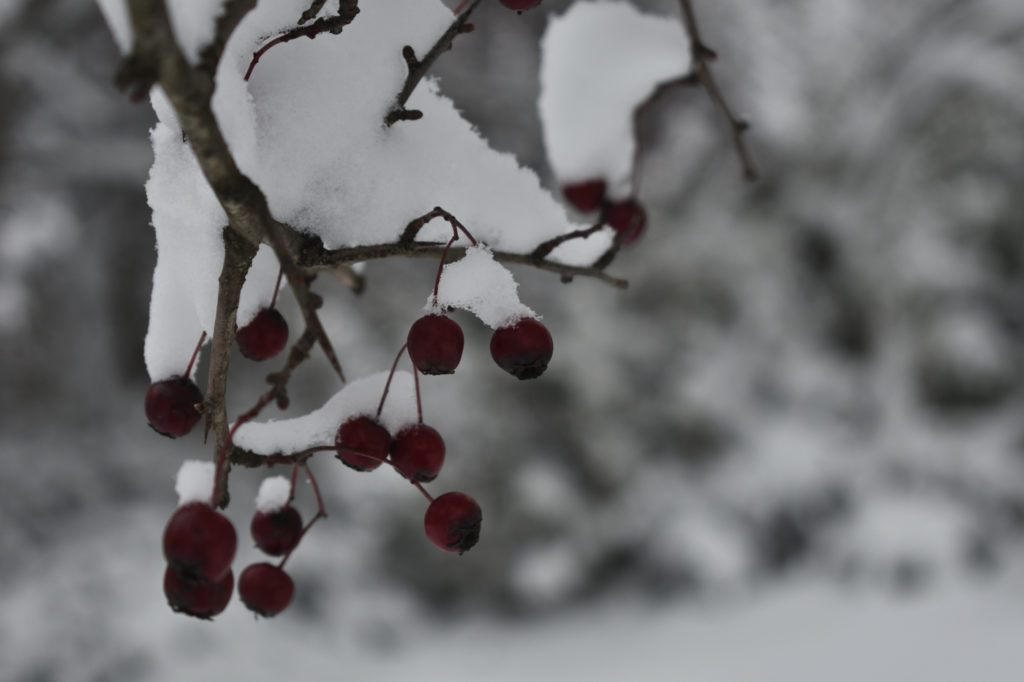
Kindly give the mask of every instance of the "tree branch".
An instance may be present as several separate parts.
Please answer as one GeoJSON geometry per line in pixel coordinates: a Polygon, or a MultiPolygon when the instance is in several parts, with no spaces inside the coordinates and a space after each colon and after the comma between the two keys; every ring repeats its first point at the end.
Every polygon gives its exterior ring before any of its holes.
{"type": "MultiPolygon", "coordinates": [[[[358,0],[341,0],[338,12],[335,16],[321,18],[306,26],[299,26],[283,33],[262,46],[254,53],[243,80],[248,81],[256,65],[265,53],[274,46],[294,40],[301,37],[313,39],[324,33],[330,33],[336,35],[342,32],[343,28],[351,23],[359,12],[358,0]]],[[[317,15],[324,4],[323,0],[316,0],[302,15],[299,20],[300,25],[317,15]]]]}
{"type": "Polygon", "coordinates": [[[471,4],[460,14],[445,32],[435,43],[422,60],[417,59],[413,47],[406,45],[403,49],[402,54],[408,68],[408,73],[405,83],[396,97],[395,104],[385,118],[386,125],[390,126],[400,120],[414,120],[422,116],[421,112],[410,111],[405,109],[405,105],[418,84],[427,73],[433,64],[442,53],[450,49],[455,37],[461,33],[472,31],[472,24],[468,24],[468,20],[475,9],[480,4],[481,0],[474,0],[471,4]]]}
{"type": "Polygon", "coordinates": [[[256,5],[257,0],[226,0],[223,5],[223,13],[218,17],[213,41],[201,51],[199,69],[211,77],[215,76],[219,63],[228,40],[242,20],[256,5]]]}
{"type": "Polygon", "coordinates": [[[683,21],[690,38],[694,74],[717,110],[727,123],[731,140],[740,161],[744,177],[748,181],[756,180],[758,176],[753,160],[745,141],[744,134],[749,128],[749,123],[735,116],[724,97],[708,65],[717,58],[716,53],[705,44],[702,38],[692,5],[691,0],[680,0],[683,21]]]}

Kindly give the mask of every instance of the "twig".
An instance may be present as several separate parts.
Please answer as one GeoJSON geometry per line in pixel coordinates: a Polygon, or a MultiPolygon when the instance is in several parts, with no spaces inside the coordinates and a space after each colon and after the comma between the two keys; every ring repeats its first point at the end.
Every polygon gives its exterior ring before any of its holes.
{"type": "MultiPolygon", "coordinates": [[[[324,33],[339,34],[345,27],[351,23],[359,12],[357,0],[343,0],[340,4],[338,15],[321,18],[306,26],[299,26],[283,33],[262,46],[254,53],[243,80],[248,81],[256,65],[267,51],[277,45],[303,37],[313,39],[324,33]]],[[[302,15],[299,20],[300,25],[318,14],[324,2],[315,2],[302,15]]]]}
{"type": "Polygon", "coordinates": [[[703,41],[692,5],[691,0],[680,0],[683,21],[690,38],[694,74],[703,88],[708,94],[713,104],[728,125],[731,140],[740,161],[744,177],[748,181],[757,180],[758,174],[750,153],[745,142],[744,134],[749,128],[749,123],[735,116],[724,97],[708,65],[718,57],[703,41]]]}
{"type": "MultiPolygon", "coordinates": [[[[352,263],[396,257],[417,258],[439,258],[443,252],[446,244],[426,242],[400,242],[352,247],[335,250],[326,250],[318,240],[310,240],[298,255],[298,266],[312,272],[329,270],[352,263]]],[[[628,288],[628,281],[608,274],[601,269],[590,266],[573,266],[545,259],[538,260],[531,254],[491,251],[495,261],[529,266],[562,275],[563,279],[578,277],[593,278],[620,289],[628,288]]],[[[464,250],[466,247],[452,246],[453,251],[464,250]]]]}
{"type": "Polygon", "coordinates": [[[414,120],[422,116],[421,112],[406,110],[405,105],[418,84],[441,54],[451,48],[454,38],[461,33],[473,31],[473,26],[467,22],[481,0],[474,1],[463,11],[440,37],[421,60],[417,58],[412,47],[407,45],[403,48],[402,55],[407,65],[408,71],[406,81],[397,96],[394,105],[385,118],[386,125],[390,126],[400,120],[414,120]]]}
{"type": "Polygon", "coordinates": [[[242,20],[257,5],[257,0],[227,0],[223,5],[223,12],[217,19],[215,28],[214,37],[210,44],[201,51],[199,69],[213,78],[215,74],[224,50],[229,39],[242,20]]]}
{"type": "Polygon", "coordinates": [[[602,219],[591,227],[567,233],[548,240],[537,246],[529,255],[538,262],[543,262],[547,255],[556,248],[562,244],[570,240],[580,238],[587,238],[601,229],[605,224],[602,219]]]}

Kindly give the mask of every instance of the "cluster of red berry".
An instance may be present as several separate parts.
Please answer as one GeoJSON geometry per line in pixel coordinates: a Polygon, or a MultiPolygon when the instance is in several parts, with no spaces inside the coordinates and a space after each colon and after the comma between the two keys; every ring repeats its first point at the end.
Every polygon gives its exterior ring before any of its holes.
{"type": "MultiPolygon", "coordinates": [[[[433,544],[446,551],[462,553],[478,543],[482,519],[481,508],[473,498],[461,492],[449,492],[434,498],[421,485],[437,478],[445,459],[445,443],[438,431],[423,422],[419,383],[415,381],[418,421],[401,428],[393,437],[379,419],[399,360],[407,353],[413,366],[413,376],[452,374],[460,363],[464,346],[463,330],[438,303],[438,290],[448,250],[444,249],[434,286],[433,309],[413,323],[385,384],[376,413],[364,413],[349,417],[337,428],[334,445],[310,448],[297,455],[310,455],[318,451],[332,451],[341,462],[356,471],[369,472],[386,463],[418,488],[430,502],[423,519],[426,536],[433,544]]],[[[210,618],[225,609],[235,585],[231,566],[238,540],[230,520],[214,508],[225,471],[223,457],[216,465],[210,502],[192,501],[179,507],[168,523],[162,544],[168,564],[164,581],[165,594],[173,610],[201,618],[210,618]]],[[[275,509],[257,511],[250,526],[255,545],[270,556],[284,556],[279,565],[263,562],[251,564],[239,576],[238,587],[241,599],[252,612],[267,617],[281,613],[291,601],[295,586],[283,565],[313,522],[326,515],[316,484],[303,458],[296,459],[289,502],[275,509]],[[304,527],[299,512],[291,505],[297,471],[301,465],[314,487],[320,507],[316,516],[304,527]]],[[[190,376],[205,334],[195,349],[184,374],[153,383],[146,394],[145,406],[150,425],[163,436],[176,437],[189,433],[201,419],[203,395],[190,376]]],[[[521,317],[493,331],[489,351],[499,367],[521,380],[541,376],[553,355],[553,340],[545,326],[532,317],[521,317]]],[[[287,346],[288,324],[274,306],[275,299],[235,334],[242,354],[251,359],[264,361],[277,355],[287,346]]],[[[463,226],[453,227],[452,245],[461,229],[475,243],[463,226]]],[[[230,436],[249,416],[237,421],[230,436]]]]}
{"type": "Polygon", "coordinates": [[[646,213],[641,205],[633,198],[617,202],[609,201],[606,197],[606,184],[604,180],[593,179],[564,186],[562,190],[566,200],[582,213],[599,212],[599,221],[615,230],[622,245],[630,245],[640,237],[645,229],[646,213]]]}

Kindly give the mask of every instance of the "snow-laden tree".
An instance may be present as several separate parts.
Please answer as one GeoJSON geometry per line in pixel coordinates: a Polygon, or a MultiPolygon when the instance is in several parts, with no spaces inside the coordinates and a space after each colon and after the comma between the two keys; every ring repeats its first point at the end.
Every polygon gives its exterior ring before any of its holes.
{"type": "MultiPolygon", "coordinates": [[[[574,214],[511,156],[494,151],[427,75],[433,63],[474,29],[469,18],[483,0],[448,7],[439,1],[395,0],[385,3],[232,0],[168,4],[160,0],[104,0],[100,4],[125,57],[116,80],[136,100],[149,96],[158,120],[151,134],[155,159],[146,188],[158,245],[144,358],[152,383],[146,398],[147,417],[157,433],[181,437],[203,420],[212,442],[212,464],[185,463],[177,480],[181,505],[164,532],[165,590],[173,608],[206,618],[222,610],[231,594],[235,531],[213,507],[227,506],[229,466],[291,466],[290,485],[270,485],[256,505],[289,540],[256,534],[258,546],[283,557],[278,565],[252,564],[238,579],[243,600],[256,612],[273,616],[287,605],[293,587],[283,568],[296,544],[326,509],[307,461],[319,452],[330,452],[356,471],[369,472],[384,464],[409,479],[430,502],[424,520],[427,537],[444,550],[463,552],[480,537],[481,508],[461,491],[434,497],[422,486],[438,476],[447,451],[420,387],[420,375],[451,374],[460,362],[465,337],[449,313],[462,308],[494,330],[489,351],[500,368],[522,380],[543,375],[556,345],[534,309],[520,301],[510,263],[551,271],[567,282],[587,276],[621,288],[627,283],[606,272],[621,248],[631,246],[645,230],[646,213],[635,197],[639,180],[637,127],[654,100],[675,87],[702,86],[726,123],[745,177],[756,175],[742,135],[747,125],[732,113],[707,64],[717,55],[702,41],[690,2],[679,2],[680,17],[647,16],[623,1],[580,2],[551,22],[542,46],[540,110],[548,159],[574,214]],[[314,279],[328,273],[361,292],[366,262],[398,256],[435,260],[437,276],[424,278],[424,305],[390,368],[353,368],[321,320],[322,299],[314,290],[314,279]],[[288,344],[288,323],[276,308],[282,281],[293,296],[304,327],[249,410],[230,419],[226,406],[231,346],[256,361],[276,357],[288,344]],[[318,347],[338,379],[336,393],[318,409],[286,420],[255,421],[271,403],[287,409],[293,372],[318,347]],[[317,512],[303,527],[291,505],[300,472],[316,489],[317,512]],[[194,381],[199,353],[209,339],[211,350],[205,394],[194,381]],[[407,354],[412,371],[397,369],[407,354]]],[[[528,10],[538,3],[501,0],[511,10],[528,10]]]]}

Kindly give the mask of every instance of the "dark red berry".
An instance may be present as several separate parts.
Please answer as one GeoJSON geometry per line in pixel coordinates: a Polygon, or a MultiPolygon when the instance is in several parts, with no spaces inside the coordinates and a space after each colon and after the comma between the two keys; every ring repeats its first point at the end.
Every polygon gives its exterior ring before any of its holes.
{"type": "Polygon", "coordinates": [[[479,539],[482,517],[481,509],[474,499],[460,492],[448,492],[434,499],[427,509],[424,520],[426,535],[436,546],[447,551],[461,553],[473,547],[479,539]]]}
{"type": "Polygon", "coordinates": [[[513,325],[496,330],[491,337],[490,350],[495,361],[501,368],[520,379],[531,379],[540,376],[546,369],[553,353],[553,340],[547,328],[537,320],[532,318],[522,318],[513,325]]]}
{"type": "Polygon", "coordinates": [[[178,376],[154,383],[149,387],[145,399],[145,410],[150,426],[160,434],[174,438],[187,434],[200,421],[201,413],[195,406],[203,402],[203,396],[197,385],[187,378],[178,376]]]}
{"type": "Polygon", "coordinates": [[[291,602],[294,592],[294,583],[288,574],[282,569],[275,565],[263,562],[250,565],[240,575],[238,588],[240,597],[247,608],[259,615],[266,617],[272,617],[283,611],[291,602]]]}
{"type": "Polygon", "coordinates": [[[540,4],[541,0],[500,0],[505,7],[520,12],[530,9],[540,4]]]}
{"type": "Polygon", "coordinates": [[[292,505],[286,505],[271,512],[258,511],[253,517],[250,526],[251,534],[257,546],[264,552],[273,556],[282,556],[291,550],[297,545],[302,533],[302,519],[298,511],[292,505]]]}
{"type": "Polygon", "coordinates": [[[640,237],[644,230],[646,222],[646,214],[642,206],[634,200],[609,204],[605,214],[605,222],[621,235],[623,245],[630,245],[640,237]]]}
{"type": "Polygon", "coordinates": [[[460,326],[454,320],[442,315],[431,314],[420,318],[410,328],[407,339],[407,348],[409,356],[416,369],[424,374],[431,375],[449,374],[453,373],[460,361],[464,345],[464,336],[460,326]]]}
{"type": "Polygon", "coordinates": [[[223,611],[230,600],[234,584],[233,574],[229,569],[220,580],[213,582],[204,582],[187,578],[175,570],[172,566],[167,566],[164,577],[164,592],[170,606],[174,611],[204,619],[209,619],[223,611]]]}
{"type": "Polygon", "coordinates": [[[275,357],[287,346],[288,332],[288,324],[276,308],[263,308],[249,324],[237,330],[236,337],[239,347],[243,355],[252,360],[260,361],[275,357]]]}
{"type": "Polygon", "coordinates": [[[350,467],[358,471],[371,471],[377,468],[388,455],[391,445],[391,436],[385,428],[369,416],[360,416],[348,420],[342,424],[336,435],[337,458],[350,467]]]}
{"type": "Polygon", "coordinates": [[[229,519],[204,502],[192,502],[179,507],[168,522],[163,535],[163,552],[169,564],[183,577],[194,581],[217,582],[228,572],[236,551],[237,539],[235,530],[229,519]]]}
{"type": "Polygon", "coordinates": [[[429,482],[436,478],[442,467],[445,457],[445,445],[439,433],[431,427],[423,424],[416,424],[400,430],[395,438],[391,451],[391,460],[397,470],[407,478],[414,481],[429,482]]]}
{"type": "Polygon", "coordinates": [[[564,186],[562,190],[565,197],[576,209],[584,213],[589,213],[598,209],[604,198],[606,187],[604,180],[591,180],[564,186]]]}

